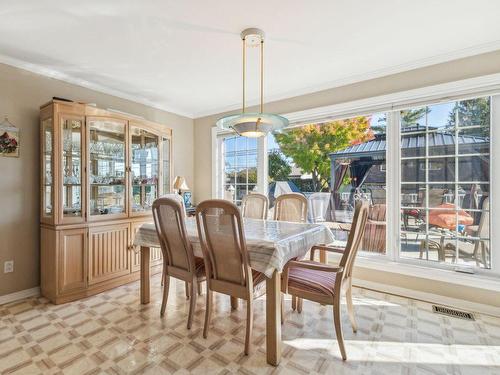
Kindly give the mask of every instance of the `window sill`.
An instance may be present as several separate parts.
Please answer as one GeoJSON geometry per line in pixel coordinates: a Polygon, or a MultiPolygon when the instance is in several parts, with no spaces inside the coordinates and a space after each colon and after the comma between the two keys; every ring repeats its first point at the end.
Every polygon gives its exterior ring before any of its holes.
{"type": "Polygon", "coordinates": [[[500,278],[488,275],[480,274],[472,274],[460,273],[452,270],[426,267],[418,265],[391,261],[386,259],[375,259],[375,257],[367,257],[359,256],[355,263],[355,267],[365,268],[374,270],[426,279],[430,281],[437,281],[480,289],[496,292],[500,292],[500,278]]]}

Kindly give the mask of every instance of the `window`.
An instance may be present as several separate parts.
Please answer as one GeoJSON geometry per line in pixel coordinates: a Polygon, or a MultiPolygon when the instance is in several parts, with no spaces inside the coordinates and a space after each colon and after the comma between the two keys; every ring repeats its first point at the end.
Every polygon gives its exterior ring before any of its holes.
{"type": "Polygon", "coordinates": [[[414,258],[430,261],[490,268],[489,192],[490,188],[490,98],[486,97],[434,105],[402,111],[400,115],[401,157],[401,258],[414,258]]]}
{"type": "Polygon", "coordinates": [[[230,136],[222,139],[222,145],[224,165],[224,190],[223,197],[239,205],[243,197],[250,192],[257,190],[257,139],[253,138],[248,138],[237,136],[230,136]]]}
{"type": "Polygon", "coordinates": [[[500,276],[500,257],[496,257],[490,231],[490,223],[493,218],[495,190],[500,187],[500,170],[493,161],[500,160],[500,148],[492,146],[496,136],[494,124],[500,123],[500,95],[462,98],[451,91],[446,96],[457,100],[437,103],[438,99],[429,89],[422,98],[408,94],[409,100],[424,104],[428,96],[430,104],[415,106],[402,102],[381,104],[374,98],[374,105],[361,101],[332,107],[332,116],[323,108],[289,115],[296,121],[307,124],[307,116],[325,119],[304,125],[293,125],[280,134],[273,134],[258,140],[229,136],[218,143],[218,171],[224,171],[224,176],[218,175],[216,190],[219,198],[225,196],[238,203],[246,192],[256,190],[268,194],[272,208],[274,199],[280,194],[291,191],[303,193],[309,200],[309,222],[330,221],[337,240],[346,240],[356,200],[367,199],[370,203],[369,219],[360,252],[361,256],[381,265],[387,261],[452,270],[469,270],[481,274],[500,276]],[[370,126],[362,136],[356,135],[344,142],[342,130],[345,124],[350,131],[364,121],[370,126]],[[309,154],[321,155],[321,163],[311,159],[309,154]],[[313,197],[317,198],[319,209],[313,209],[313,197]],[[334,137],[330,138],[329,127],[334,129],[334,137]]]}

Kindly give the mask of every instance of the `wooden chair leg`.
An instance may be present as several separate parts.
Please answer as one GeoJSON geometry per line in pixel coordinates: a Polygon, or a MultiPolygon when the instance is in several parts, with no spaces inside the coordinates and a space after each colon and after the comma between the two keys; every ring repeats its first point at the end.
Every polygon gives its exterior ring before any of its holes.
{"type": "Polygon", "coordinates": [[[292,310],[295,311],[297,307],[297,297],[296,297],[292,295],[292,310]]]}
{"type": "Polygon", "coordinates": [[[191,329],[194,312],[196,307],[197,291],[197,285],[198,283],[194,280],[190,283],[191,285],[191,294],[189,311],[188,316],[187,329],[191,329]]]}
{"type": "Polygon", "coordinates": [[[231,305],[231,309],[234,310],[238,309],[238,305],[239,303],[238,298],[234,297],[231,296],[230,299],[231,305]]]}
{"type": "Polygon", "coordinates": [[[247,318],[246,327],[245,348],[245,355],[249,355],[250,353],[251,340],[253,324],[253,296],[249,296],[251,297],[247,300],[247,318]]]}
{"type": "Polygon", "coordinates": [[[281,297],[281,324],[283,325],[285,320],[284,307],[284,295],[282,292],[281,297]]]}
{"type": "Polygon", "coordinates": [[[165,311],[168,297],[169,290],[170,278],[166,273],[163,279],[163,292],[162,303],[161,307],[160,316],[164,316],[165,311]]]}
{"type": "Polygon", "coordinates": [[[204,338],[207,338],[208,334],[208,330],[210,322],[211,317],[212,303],[212,291],[208,289],[208,285],[207,284],[206,300],[206,304],[205,319],[203,335],[204,338]]]}
{"type": "Polygon", "coordinates": [[[189,299],[190,298],[189,283],[187,282],[185,282],[185,287],[186,299],[189,299]]]}
{"type": "Polygon", "coordinates": [[[165,264],[162,271],[161,281],[161,285],[162,287],[164,286],[165,276],[165,264]]]}
{"type": "Polygon", "coordinates": [[[340,299],[336,298],[333,305],[333,311],[334,325],[337,339],[341,354],[343,360],[347,359],[343,336],[341,324],[341,318],[340,299]]]}
{"type": "Polygon", "coordinates": [[[300,313],[302,312],[303,303],[303,299],[301,298],[297,298],[297,312],[300,313]]]}
{"type": "Polygon", "coordinates": [[[352,298],[352,285],[349,285],[349,286],[346,292],[346,296],[347,308],[349,317],[352,327],[354,333],[358,332],[357,331],[357,325],[354,313],[354,310],[352,298]]]}

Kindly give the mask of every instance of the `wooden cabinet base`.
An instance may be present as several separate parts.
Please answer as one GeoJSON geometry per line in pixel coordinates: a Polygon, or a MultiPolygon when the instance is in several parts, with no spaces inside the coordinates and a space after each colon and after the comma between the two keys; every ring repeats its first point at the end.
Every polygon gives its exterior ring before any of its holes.
{"type": "MultiPolygon", "coordinates": [[[[89,225],[49,226],[43,225],[41,229],[41,294],[55,304],[64,303],[84,298],[140,279],[140,266],[136,259],[140,254],[136,252],[132,244],[136,229],[141,223],[140,221],[121,220],[113,222],[96,223],[89,225]]],[[[162,272],[163,263],[160,249],[152,249],[149,262],[152,274],[162,272]]]]}
{"type": "MultiPolygon", "coordinates": [[[[61,294],[61,295],[52,298],[48,296],[44,296],[47,298],[54,304],[61,304],[74,301],[98,294],[105,291],[133,282],[140,280],[140,272],[134,272],[134,273],[101,283],[90,287],[84,290],[72,293],[61,294]]],[[[156,274],[162,272],[161,266],[152,266],[151,269],[151,274],[156,274]]],[[[137,292],[137,296],[139,299],[139,289],[137,292]]]]}

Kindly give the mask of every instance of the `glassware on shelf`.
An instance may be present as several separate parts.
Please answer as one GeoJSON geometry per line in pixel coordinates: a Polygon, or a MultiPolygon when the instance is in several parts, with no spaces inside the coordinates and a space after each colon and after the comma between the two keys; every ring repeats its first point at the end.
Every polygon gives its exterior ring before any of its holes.
{"type": "Polygon", "coordinates": [[[62,118],[61,123],[63,147],[63,153],[62,157],[63,165],[63,187],[62,191],[63,207],[63,213],[64,217],[82,217],[81,202],[82,198],[81,175],[81,166],[82,160],[81,149],[83,126],[83,120],[79,119],[70,119],[62,118]]]}
{"type": "Polygon", "coordinates": [[[93,120],[89,122],[89,171],[90,193],[90,215],[100,215],[117,214],[125,212],[125,164],[125,123],[117,121],[105,120],[93,120]]]}
{"type": "Polygon", "coordinates": [[[131,172],[132,194],[132,212],[142,212],[151,210],[152,202],[158,197],[159,169],[159,136],[139,127],[132,126],[131,129],[131,172]]]}

